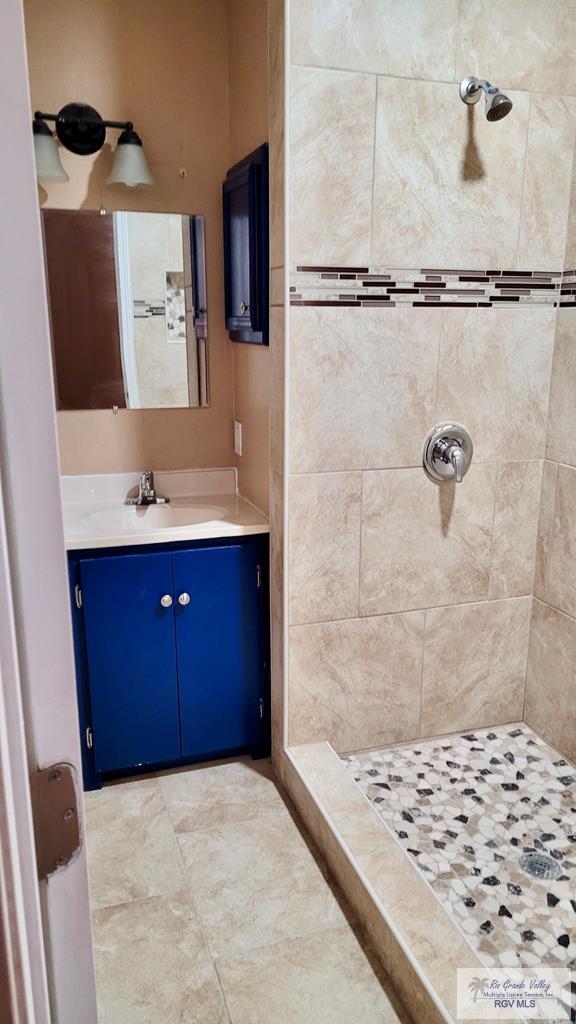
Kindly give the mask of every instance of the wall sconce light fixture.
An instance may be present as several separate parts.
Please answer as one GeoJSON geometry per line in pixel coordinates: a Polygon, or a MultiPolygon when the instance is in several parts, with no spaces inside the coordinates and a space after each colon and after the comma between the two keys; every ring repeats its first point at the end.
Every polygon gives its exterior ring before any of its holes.
{"type": "Polygon", "coordinates": [[[81,155],[88,155],[98,152],[104,144],[107,128],[120,129],[121,133],[118,140],[111,172],[106,180],[106,184],[124,184],[131,187],[154,184],[139,135],[135,131],[132,122],[104,120],[96,110],[89,105],[77,103],[68,103],[56,115],[35,111],[33,125],[34,148],[38,181],[68,181],[69,177],[62,165],[53,133],[46,122],[55,122],[56,133],[63,146],[72,152],[81,155]]]}

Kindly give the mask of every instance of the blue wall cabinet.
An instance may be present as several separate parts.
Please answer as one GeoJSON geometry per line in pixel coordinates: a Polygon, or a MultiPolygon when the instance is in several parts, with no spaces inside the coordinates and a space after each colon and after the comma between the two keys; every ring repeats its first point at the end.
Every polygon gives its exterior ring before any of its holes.
{"type": "Polygon", "coordinates": [[[233,540],[115,551],[76,553],[70,556],[70,577],[85,789],[99,786],[103,777],[248,751],[259,757],[269,753],[269,657],[266,536],[233,540]]]}
{"type": "Polygon", "coordinates": [[[228,170],[223,189],[225,320],[231,341],[267,345],[269,341],[269,276],[268,145],[264,144],[228,170]]]}

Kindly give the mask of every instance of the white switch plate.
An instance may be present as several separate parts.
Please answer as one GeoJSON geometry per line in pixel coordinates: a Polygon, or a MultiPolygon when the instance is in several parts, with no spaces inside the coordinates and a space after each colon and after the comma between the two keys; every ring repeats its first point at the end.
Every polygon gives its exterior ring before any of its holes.
{"type": "Polygon", "coordinates": [[[234,449],[236,455],[241,456],[242,454],[242,423],[236,419],[234,422],[234,449]]]}

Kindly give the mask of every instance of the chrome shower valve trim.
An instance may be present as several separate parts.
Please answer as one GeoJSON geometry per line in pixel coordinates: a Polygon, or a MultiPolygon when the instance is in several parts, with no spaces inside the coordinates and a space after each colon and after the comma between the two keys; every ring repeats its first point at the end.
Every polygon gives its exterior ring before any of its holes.
{"type": "Polygon", "coordinates": [[[473,444],[469,432],[461,424],[451,422],[438,424],[430,430],[424,442],[423,457],[423,466],[430,479],[435,482],[450,482],[461,483],[470,466],[473,453],[473,444]]]}

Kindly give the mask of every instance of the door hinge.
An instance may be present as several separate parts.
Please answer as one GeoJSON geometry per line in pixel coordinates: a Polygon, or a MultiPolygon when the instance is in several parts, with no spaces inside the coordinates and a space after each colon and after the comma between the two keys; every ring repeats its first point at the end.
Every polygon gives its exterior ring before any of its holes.
{"type": "Polygon", "coordinates": [[[82,591],[80,585],[76,583],[75,590],[75,596],[76,608],[81,609],[83,604],[82,591]]]}
{"type": "Polygon", "coordinates": [[[259,698],[259,717],[261,721],[263,720],[264,716],[264,702],[263,698],[259,698]]]}
{"type": "Polygon", "coordinates": [[[262,569],[260,565],[257,565],[256,570],[257,587],[261,589],[262,583],[262,569]]]}
{"type": "Polygon", "coordinates": [[[65,763],[59,763],[33,773],[30,778],[30,785],[34,826],[38,878],[42,881],[58,870],[68,866],[81,848],[81,844],[74,767],[65,763]]]}
{"type": "Polygon", "coordinates": [[[93,747],[93,733],[91,727],[87,727],[85,732],[86,742],[87,748],[91,750],[93,747]]]}

